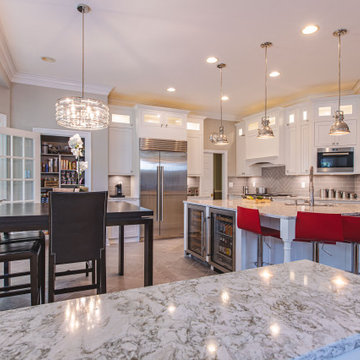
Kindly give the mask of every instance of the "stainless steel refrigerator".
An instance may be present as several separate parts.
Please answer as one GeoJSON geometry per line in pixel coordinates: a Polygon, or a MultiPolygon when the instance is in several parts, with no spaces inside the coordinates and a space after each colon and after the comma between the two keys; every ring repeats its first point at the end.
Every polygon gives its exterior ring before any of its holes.
{"type": "Polygon", "coordinates": [[[183,236],[183,201],[186,200],[187,192],[187,141],[182,141],[151,139],[146,139],[142,138],[140,141],[140,202],[142,207],[148,208],[154,210],[154,238],[159,239],[181,237],[183,236]]]}

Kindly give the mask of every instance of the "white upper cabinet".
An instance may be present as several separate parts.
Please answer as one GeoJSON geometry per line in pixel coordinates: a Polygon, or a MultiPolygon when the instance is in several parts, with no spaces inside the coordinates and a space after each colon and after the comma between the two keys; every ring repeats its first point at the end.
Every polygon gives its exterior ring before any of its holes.
{"type": "Polygon", "coordinates": [[[330,128],[334,121],[319,122],[315,123],[315,146],[318,147],[344,146],[355,146],[357,143],[357,121],[354,119],[344,119],[348,125],[350,130],[350,134],[338,136],[333,136],[329,135],[330,128]]]}
{"type": "Polygon", "coordinates": [[[186,140],[187,136],[186,128],[188,111],[178,110],[166,108],[148,106],[140,105],[135,106],[138,130],[137,133],[140,138],[154,138],[180,140],[186,140]]]}
{"type": "Polygon", "coordinates": [[[133,109],[131,108],[115,106],[111,106],[110,109],[112,122],[109,128],[109,143],[108,147],[109,151],[109,175],[134,175],[134,160],[133,155],[135,150],[134,145],[134,116],[133,109]]]}
{"type": "Polygon", "coordinates": [[[270,139],[261,139],[257,138],[258,128],[261,122],[262,113],[244,118],[245,124],[245,146],[246,158],[247,160],[260,161],[267,158],[273,158],[274,162],[278,162],[280,154],[280,144],[282,132],[281,126],[283,121],[282,116],[282,109],[273,109],[269,112],[270,126],[272,127],[275,137],[270,139]]]}
{"type": "Polygon", "coordinates": [[[203,144],[204,130],[203,128],[204,124],[204,117],[193,116],[189,116],[187,122],[187,166],[188,176],[201,176],[203,172],[203,158],[204,148],[203,144]]]}

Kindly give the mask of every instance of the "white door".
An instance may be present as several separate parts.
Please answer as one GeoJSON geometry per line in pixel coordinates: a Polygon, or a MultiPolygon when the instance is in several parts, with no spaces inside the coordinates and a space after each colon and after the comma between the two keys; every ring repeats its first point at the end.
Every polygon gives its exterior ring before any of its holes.
{"type": "Polygon", "coordinates": [[[299,154],[298,150],[297,133],[295,124],[291,125],[287,124],[289,125],[286,128],[286,140],[285,138],[286,144],[286,174],[290,175],[294,175],[298,172],[299,154]]]}
{"type": "Polygon", "coordinates": [[[40,134],[28,131],[10,128],[0,128],[0,200],[4,200],[7,202],[40,202],[40,134]]]}
{"type": "Polygon", "coordinates": [[[189,134],[188,132],[187,139],[187,154],[188,172],[188,176],[200,176],[202,171],[202,158],[201,154],[203,150],[202,147],[201,137],[200,134],[189,134]]]}
{"type": "Polygon", "coordinates": [[[309,173],[310,163],[311,154],[310,149],[311,144],[310,141],[310,127],[308,123],[304,124],[302,124],[300,128],[301,129],[300,138],[300,174],[307,174],[309,173]]]}

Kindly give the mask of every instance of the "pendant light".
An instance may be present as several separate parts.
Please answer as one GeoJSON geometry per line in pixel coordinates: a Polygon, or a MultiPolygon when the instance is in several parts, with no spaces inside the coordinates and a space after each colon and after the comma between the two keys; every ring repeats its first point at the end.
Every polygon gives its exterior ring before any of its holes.
{"type": "Polygon", "coordinates": [[[268,60],[267,57],[267,49],[272,46],[272,42],[265,42],[260,45],[260,47],[265,49],[265,100],[264,117],[262,117],[260,126],[258,129],[258,133],[257,138],[262,139],[267,139],[275,137],[273,131],[270,126],[270,122],[269,118],[267,114],[267,78],[268,80],[267,67],[268,60]]]}
{"type": "Polygon", "coordinates": [[[347,29],[339,29],[333,32],[333,36],[338,37],[338,108],[335,112],[334,118],[335,120],[333,124],[330,129],[329,135],[336,136],[349,134],[350,132],[349,128],[344,119],[344,113],[341,109],[341,37],[347,33],[347,29]]]}
{"type": "Polygon", "coordinates": [[[84,18],[85,14],[91,10],[89,6],[83,4],[77,5],[77,9],[82,15],[82,88],[81,97],[70,96],[58,99],[56,103],[56,120],[58,125],[71,129],[88,130],[99,130],[108,127],[109,123],[109,108],[105,103],[99,100],[84,97],[84,18]]]}
{"type": "Polygon", "coordinates": [[[223,113],[222,109],[223,101],[223,96],[222,75],[222,69],[227,66],[225,65],[227,64],[221,63],[217,65],[217,67],[220,71],[220,112],[221,124],[219,128],[219,132],[217,133],[212,133],[209,138],[210,142],[216,145],[228,145],[228,141],[227,136],[224,132],[223,119],[223,113]]]}

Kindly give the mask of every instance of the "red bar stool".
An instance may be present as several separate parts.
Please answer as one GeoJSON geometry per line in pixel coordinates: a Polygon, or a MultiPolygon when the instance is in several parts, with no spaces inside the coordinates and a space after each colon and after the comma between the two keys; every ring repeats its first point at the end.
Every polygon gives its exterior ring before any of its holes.
{"type": "Polygon", "coordinates": [[[258,209],[251,209],[238,206],[237,209],[237,224],[238,228],[254,233],[258,235],[257,246],[257,261],[256,263],[257,267],[263,266],[263,237],[268,236],[278,238],[280,238],[280,231],[278,230],[262,226],[261,227],[260,221],[260,217],[258,209]]]}
{"type": "Polygon", "coordinates": [[[344,241],[351,243],[352,247],[352,272],[358,275],[359,271],[359,254],[360,232],[360,217],[350,216],[341,216],[342,220],[343,230],[344,241]]]}
{"type": "Polygon", "coordinates": [[[319,243],[330,244],[334,244],[344,241],[343,234],[342,222],[340,214],[329,214],[309,212],[297,212],[296,225],[296,233],[294,241],[311,242],[313,247],[312,261],[319,262],[319,243]]]}

